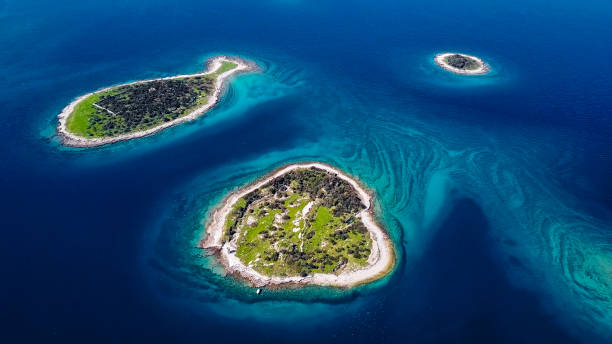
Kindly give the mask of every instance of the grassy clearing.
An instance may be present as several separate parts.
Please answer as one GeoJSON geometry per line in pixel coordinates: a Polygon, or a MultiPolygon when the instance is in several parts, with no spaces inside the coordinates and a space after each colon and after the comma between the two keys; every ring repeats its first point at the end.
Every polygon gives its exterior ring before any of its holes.
{"type": "Polygon", "coordinates": [[[253,261],[262,255],[268,247],[264,241],[258,240],[258,236],[274,222],[274,217],[279,211],[278,210],[264,214],[258,214],[259,218],[255,227],[251,227],[249,230],[241,232],[241,241],[248,244],[243,244],[238,247],[237,254],[244,261],[253,261]]]}
{"type": "Polygon", "coordinates": [[[367,260],[371,247],[371,239],[368,232],[358,219],[354,217],[355,213],[334,214],[334,209],[323,205],[323,200],[311,197],[310,193],[294,192],[292,187],[298,186],[292,181],[287,191],[280,198],[271,192],[261,192],[258,199],[245,208],[242,198],[227,219],[226,228],[233,227],[238,234],[236,255],[243,263],[264,274],[272,276],[283,276],[306,275],[314,273],[339,273],[345,269],[367,265],[367,260]],[[303,213],[308,205],[308,213],[303,213]],[[242,212],[242,217],[238,216],[242,212]]]}
{"type": "Polygon", "coordinates": [[[213,73],[210,75],[214,75],[216,77],[221,74],[225,72],[235,68],[238,66],[236,63],[232,62],[224,61],[218,69],[213,73]]]}
{"type": "Polygon", "coordinates": [[[100,96],[99,94],[93,94],[79,103],[75,108],[72,114],[68,118],[66,122],[66,127],[68,131],[72,133],[77,135],[86,137],[93,136],[98,136],[95,131],[93,135],[88,135],[89,117],[94,114],[99,110],[92,106],[99,100],[100,96]]]}

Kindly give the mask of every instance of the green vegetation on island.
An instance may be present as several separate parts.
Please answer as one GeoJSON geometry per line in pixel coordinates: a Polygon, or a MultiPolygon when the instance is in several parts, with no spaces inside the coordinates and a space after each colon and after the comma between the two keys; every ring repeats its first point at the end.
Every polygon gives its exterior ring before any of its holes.
{"type": "Polygon", "coordinates": [[[80,102],[66,120],[66,128],[70,133],[87,138],[99,138],[112,137],[149,129],[184,116],[207,103],[209,95],[213,92],[218,76],[222,73],[237,67],[236,63],[223,61],[221,65],[211,74],[168,79],[161,79],[116,86],[103,91],[92,94],[80,102]]]}
{"type": "Polygon", "coordinates": [[[225,220],[224,242],[231,242],[235,243],[237,257],[246,265],[258,272],[268,276],[305,276],[315,273],[329,273],[338,274],[347,269],[367,266],[372,244],[372,240],[367,229],[357,216],[365,207],[354,188],[346,181],[331,173],[315,167],[295,169],[270,181],[259,188],[245,195],[236,202],[225,220]]]}
{"type": "Polygon", "coordinates": [[[452,54],[444,58],[444,62],[453,67],[458,69],[467,70],[475,70],[481,67],[481,63],[475,59],[464,55],[458,54],[452,54]]]}

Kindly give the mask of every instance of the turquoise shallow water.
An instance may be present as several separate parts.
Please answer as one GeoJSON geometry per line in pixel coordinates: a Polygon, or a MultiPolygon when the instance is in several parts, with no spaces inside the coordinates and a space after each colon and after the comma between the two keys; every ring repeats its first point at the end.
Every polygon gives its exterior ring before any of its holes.
{"type": "MultiPolygon", "coordinates": [[[[327,290],[319,288],[285,292],[266,292],[264,296],[256,296],[253,290],[218,277],[218,268],[209,268],[212,273],[193,273],[211,265],[197,248],[181,257],[166,257],[159,252],[153,254],[155,264],[166,265],[171,279],[177,270],[188,269],[191,273],[179,275],[189,280],[186,301],[197,298],[217,300],[211,309],[223,316],[257,319],[265,323],[326,322],[343,316],[348,303],[352,312],[365,310],[405,273],[418,266],[437,232],[456,201],[466,198],[477,200],[491,225],[488,242],[498,264],[504,267],[514,286],[543,293],[541,301],[549,312],[562,308],[576,307],[557,320],[597,327],[604,333],[609,322],[609,258],[605,225],[594,218],[571,210],[568,196],[553,183],[543,182],[552,177],[541,169],[543,158],[547,165],[561,157],[548,155],[556,148],[541,138],[529,138],[538,142],[538,149],[533,149],[530,142],[510,153],[503,150],[512,137],[490,137],[483,128],[466,128],[455,122],[431,124],[390,110],[371,109],[349,94],[327,88],[313,89],[311,82],[302,82],[311,86],[306,91],[293,84],[286,85],[284,94],[307,93],[301,99],[315,98],[314,94],[333,94],[335,99],[351,99],[350,103],[331,103],[321,106],[324,110],[312,117],[313,109],[300,109],[291,120],[303,124],[298,128],[287,127],[287,131],[317,132],[317,139],[306,139],[293,147],[251,157],[245,161],[233,163],[231,168],[216,169],[199,176],[175,192],[179,210],[171,210],[166,222],[159,225],[161,242],[171,236],[177,247],[194,246],[202,234],[201,222],[226,193],[285,163],[317,159],[333,164],[360,178],[376,192],[381,221],[386,225],[402,254],[396,271],[386,279],[354,291],[327,290]],[[359,122],[342,116],[350,107],[354,107],[350,117],[359,116],[359,122]],[[215,291],[201,290],[205,284],[215,291]],[[313,306],[312,301],[330,303],[313,306]],[[539,166],[527,171],[525,166],[539,166]],[[176,238],[177,233],[182,233],[186,237],[176,238]],[[224,301],[217,301],[220,292],[224,301]]],[[[282,78],[286,73],[296,78],[293,70],[283,71],[281,66],[269,65],[282,78]]],[[[249,101],[233,94],[230,102],[235,105],[249,101]]],[[[233,87],[241,91],[244,83],[240,79],[233,87]]],[[[301,74],[299,80],[310,79],[309,75],[301,74]]],[[[409,274],[408,279],[418,280],[419,276],[409,274]]],[[[442,83],[449,82],[445,75],[441,75],[442,83]]],[[[466,87],[478,87],[470,82],[466,87]]]]}
{"type": "Polygon", "coordinates": [[[329,341],[502,342],[608,342],[612,335],[612,256],[610,160],[610,72],[600,57],[610,51],[609,5],[598,1],[581,4],[533,2],[501,5],[469,0],[479,10],[470,12],[465,6],[387,2],[368,4],[286,1],[164,4],[160,2],[125,1],[109,7],[92,2],[29,6],[15,2],[0,3],[0,41],[3,45],[0,109],[4,117],[0,132],[9,144],[1,146],[4,235],[1,264],[7,278],[2,286],[2,330],[15,341],[98,342],[118,341],[189,342],[205,338],[211,342],[329,341]],[[381,281],[353,290],[315,288],[265,292],[261,295],[226,276],[195,245],[201,236],[206,215],[227,193],[281,165],[304,160],[321,160],[348,171],[375,192],[377,214],[395,242],[399,260],[393,273],[381,281]],[[200,71],[206,58],[219,53],[235,54],[257,61],[265,71],[236,78],[217,108],[204,118],[143,139],[92,150],[62,148],[54,134],[55,115],[76,96],[98,88],[127,81],[200,71]],[[466,79],[437,69],[431,58],[441,50],[461,51],[483,57],[493,67],[490,75],[466,79]]]}

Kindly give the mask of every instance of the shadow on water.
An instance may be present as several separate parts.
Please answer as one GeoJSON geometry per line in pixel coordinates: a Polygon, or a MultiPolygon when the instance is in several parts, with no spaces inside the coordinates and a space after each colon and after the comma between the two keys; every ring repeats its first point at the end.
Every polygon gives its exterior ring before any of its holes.
{"type": "Polygon", "coordinates": [[[439,229],[422,259],[395,287],[395,297],[389,299],[389,307],[393,307],[397,326],[388,326],[387,338],[395,341],[406,337],[407,331],[417,342],[459,342],[480,343],[503,342],[575,342],[556,323],[553,317],[542,310],[536,295],[513,287],[508,281],[504,272],[491,255],[492,250],[488,223],[480,208],[471,199],[458,200],[446,220],[439,229]]]}

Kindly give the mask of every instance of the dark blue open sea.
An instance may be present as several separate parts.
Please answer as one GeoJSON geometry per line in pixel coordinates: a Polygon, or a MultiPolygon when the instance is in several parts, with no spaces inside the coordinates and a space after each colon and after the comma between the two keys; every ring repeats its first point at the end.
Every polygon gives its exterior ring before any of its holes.
{"type": "Polygon", "coordinates": [[[60,1],[0,0],[0,275],[0,335],[2,343],[116,343],[121,342],[176,343],[611,343],[612,337],[612,4],[609,0],[419,1],[228,0],[222,1],[60,1]],[[378,220],[388,228],[400,257],[394,272],[381,281],[352,290],[314,288],[256,293],[221,273],[220,268],[195,245],[203,234],[202,221],[226,193],[287,162],[321,160],[347,170],[376,192],[378,220]],[[55,132],[58,112],[77,96],[105,86],[136,80],[201,71],[206,58],[218,54],[238,55],[259,62],[264,72],[235,78],[218,107],[207,116],[147,138],[95,149],[72,149],[61,146],[55,132]],[[491,74],[474,77],[457,76],[436,68],[432,56],[444,51],[458,51],[483,57],[492,67],[491,74]]]}

